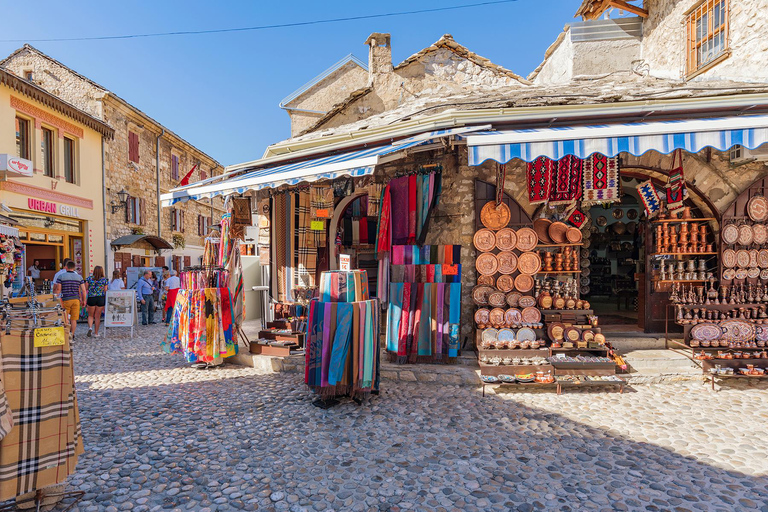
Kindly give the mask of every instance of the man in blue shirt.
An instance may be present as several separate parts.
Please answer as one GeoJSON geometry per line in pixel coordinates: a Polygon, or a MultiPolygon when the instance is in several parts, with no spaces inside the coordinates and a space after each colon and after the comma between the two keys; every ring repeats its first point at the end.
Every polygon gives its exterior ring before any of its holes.
{"type": "Polygon", "coordinates": [[[137,283],[137,294],[141,302],[142,320],[142,325],[155,324],[153,320],[154,310],[154,296],[153,294],[155,289],[152,283],[152,275],[151,271],[145,271],[144,275],[137,283]]]}

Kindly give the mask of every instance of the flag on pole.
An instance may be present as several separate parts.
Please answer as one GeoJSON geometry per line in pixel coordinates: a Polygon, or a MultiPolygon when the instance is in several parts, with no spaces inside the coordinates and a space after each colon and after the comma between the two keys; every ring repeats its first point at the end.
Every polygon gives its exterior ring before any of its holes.
{"type": "Polygon", "coordinates": [[[180,182],[179,185],[180,187],[188,185],[191,177],[197,167],[196,163],[191,169],[184,177],[180,182]]]}

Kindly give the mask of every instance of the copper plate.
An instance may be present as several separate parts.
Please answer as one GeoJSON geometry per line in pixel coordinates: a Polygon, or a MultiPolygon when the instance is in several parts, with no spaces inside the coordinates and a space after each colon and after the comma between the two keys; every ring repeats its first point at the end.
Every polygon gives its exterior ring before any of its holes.
{"type": "Polygon", "coordinates": [[[768,249],[761,249],[758,254],[758,264],[760,268],[768,269],[768,249]]]}
{"type": "Polygon", "coordinates": [[[536,301],[534,297],[526,295],[519,298],[519,307],[524,308],[533,307],[536,305],[536,301]]]}
{"type": "Polygon", "coordinates": [[[616,220],[623,218],[624,214],[624,211],[620,208],[616,208],[612,211],[612,215],[616,220]]]}
{"type": "Polygon", "coordinates": [[[490,311],[490,323],[495,326],[504,324],[504,315],[505,311],[499,308],[495,308],[490,311]]]}
{"type": "Polygon", "coordinates": [[[517,334],[517,340],[522,342],[523,341],[536,341],[536,332],[529,328],[521,328],[517,334]]]}
{"type": "Polygon", "coordinates": [[[496,286],[501,292],[508,293],[514,289],[514,278],[509,275],[501,275],[496,282],[496,286]]]}
{"type": "Polygon", "coordinates": [[[477,278],[477,284],[479,285],[483,285],[494,286],[495,282],[495,278],[491,275],[485,276],[487,275],[479,275],[477,278]]]}
{"type": "Polygon", "coordinates": [[[472,295],[474,302],[478,305],[488,305],[488,296],[494,291],[494,287],[490,286],[479,285],[474,287],[472,291],[472,295]]]}
{"type": "Polygon", "coordinates": [[[551,322],[548,327],[548,335],[552,341],[559,341],[563,340],[565,327],[561,322],[551,322]]]}
{"type": "Polygon", "coordinates": [[[482,341],[497,341],[498,333],[497,329],[491,328],[487,328],[489,329],[485,329],[482,333],[482,341]]]}
{"type": "Polygon", "coordinates": [[[572,244],[576,244],[580,243],[582,239],[582,235],[581,231],[577,228],[573,227],[568,227],[566,234],[567,241],[572,244]]]}
{"type": "Polygon", "coordinates": [[[538,323],[541,319],[541,312],[537,308],[533,307],[526,307],[522,312],[522,318],[524,323],[534,324],[538,323]]]}
{"type": "Polygon", "coordinates": [[[603,227],[607,225],[607,219],[606,217],[601,215],[596,220],[596,222],[597,226],[602,227],[603,227]]]}
{"type": "Polygon", "coordinates": [[[738,243],[741,245],[749,245],[753,242],[753,237],[752,226],[744,224],[739,227],[739,232],[738,243]]]}
{"type": "Polygon", "coordinates": [[[736,256],[737,266],[741,268],[745,268],[749,267],[750,262],[750,258],[749,251],[743,249],[736,252],[736,256]]]}
{"type": "Polygon", "coordinates": [[[539,255],[534,252],[523,252],[518,259],[518,269],[521,274],[534,275],[541,269],[541,260],[539,255]]]}
{"type": "Polygon", "coordinates": [[[549,219],[542,218],[536,219],[533,223],[533,227],[540,241],[545,244],[551,244],[552,241],[549,235],[548,230],[552,223],[549,219]]]}
{"type": "Polygon", "coordinates": [[[504,293],[496,291],[489,295],[488,300],[489,305],[497,308],[502,307],[506,305],[506,298],[504,293]]]}
{"type": "Polygon", "coordinates": [[[752,267],[748,269],[747,273],[747,277],[754,279],[758,278],[760,274],[760,269],[755,267],[752,267]]]}
{"type": "Polygon", "coordinates": [[[739,230],[737,226],[733,224],[726,224],[723,228],[721,233],[722,241],[726,244],[734,244],[738,241],[739,237],[739,230]]]}
{"type": "Polygon", "coordinates": [[[474,316],[475,322],[479,325],[488,325],[489,321],[489,317],[490,311],[485,308],[481,308],[476,311],[474,316]]]}
{"type": "Polygon", "coordinates": [[[522,315],[519,309],[513,307],[508,309],[505,313],[505,321],[507,325],[518,325],[522,323],[522,315]]]}
{"type": "Polygon", "coordinates": [[[499,271],[503,274],[510,274],[516,270],[517,270],[517,255],[511,251],[503,251],[496,255],[496,258],[499,262],[499,271]]]}
{"type": "Polygon", "coordinates": [[[515,288],[520,292],[524,293],[530,291],[534,286],[534,280],[532,276],[525,274],[519,274],[515,279],[515,288]]]}
{"type": "Polygon", "coordinates": [[[522,296],[521,293],[517,292],[511,292],[506,295],[506,300],[507,304],[511,307],[517,307],[519,304],[519,300],[522,296]]]}
{"type": "Polygon", "coordinates": [[[637,223],[633,221],[626,223],[626,228],[628,233],[633,234],[634,234],[637,229],[637,223]]]}
{"type": "Polygon", "coordinates": [[[590,293],[590,287],[588,286],[582,286],[580,289],[580,293],[582,296],[586,295],[590,293]]]}
{"type": "Polygon", "coordinates": [[[549,236],[553,242],[558,244],[567,243],[566,234],[568,227],[565,223],[561,222],[554,222],[549,226],[548,231],[549,236]]]}
{"type": "Polygon", "coordinates": [[[490,251],[495,247],[496,243],[496,237],[492,231],[484,228],[477,231],[473,238],[474,247],[478,250],[482,252],[486,252],[490,251]]]}
{"type": "Polygon", "coordinates": [[[496,233],[496,247],[501,251],[511,251],[516,247],[517,243],[517,234],[513,229],[509,228],[503,228],[496,233]]]}
{"type": "Polygon", "coordinates": [[[762,222],[768,219],[768,200],[763,196],[758,195],[752,197],[747,204],[747,213],[750,218],[751,219],[756,222],[762,222]]]}
{"type": "Polygon", "coordinates": [[[752,226],[753,236],[753,243],[759,245],[765,244],[768,240],[768,228],[763,224],[756,224],[752,226]]]}
{"type": "Polygon", "coordinates": [[[618,222],[614,223],[611,227],[614,233],[618,235],[622,235],[622,234],[626,233],[626,225],[621,221],[616,221],[618,222]]]}
{"type": "Polygon", "coordinates": [[[753,249],[749,251],[750,259],[749,267],[758,267],[759,265],[758,261],[759,259],[759,252],[757,249],[753,249]]]}
{"type": "Polygon", "coordinates": [[[487,228],[494,230],[498,230],[507,226],[511,218],[511,213],[509,207],[502,202],[497,207],[495,201],[490,201],[483,206],[480,216],[482,224],[487,228]]]}
{"type": "Polygon", "coordinates": [[[486,275],[492,275],[496,273],[498,269],[498,261],[495,255],[491,253],[482,253],[477,259],[475,264],[476,268],[481,274],[486,275]]]}
{"type": "Polygon", "coordinates": [[[638,216],[638,211],[634,209],[629,209],[626,214],[628,219],[633,220],[637,218],[638,216]]]}
{"type": "MultiPolygon", "coordinates": [[[[587,277],[590,275],[591,271],[592,270],[588,267],[586,267],[581,269],[581,274],[583,277],[587,277]]],[[[588,259],[587,261],[589,261],[588,259]]]]}
{"type": "MultiPolygon", "coordinates": [[[[730,248],[723,251],[722,255],[722,259],[723,265],[727,268],[731,268],[735,267],[737,262],[736,259],[736,251],[730,248]]],[[[768,257],[768,250],[766,254],[768,257]]]]}
{"type": "Polygon", "coordinates": [[[579,328],[573,327],[567,327],[565,330],[565,339],[572,342],[578,342],[581,338],[581,332],[579,328]]]}
{"type": "Polygon", "coordinates": [[[517,238],[518,238],[516,247],[519,251],[524,252],[533,250],[536,246],[538,242],[538,237],[536,233],[533,229],[529,228],[522,228],[517,231],[517,238]]]}

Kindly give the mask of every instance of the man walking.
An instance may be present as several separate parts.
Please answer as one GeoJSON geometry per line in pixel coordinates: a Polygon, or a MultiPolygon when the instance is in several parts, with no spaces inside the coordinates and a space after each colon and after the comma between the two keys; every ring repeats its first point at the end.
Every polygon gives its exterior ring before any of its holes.
{"type": "Polygon", "coordinates": [[[152,284],[152,272],[147,270],[137,284],[137,293],[141,303],[142,319],[142,325],[154,324],[153,318],[154,312],[154,292],[155,288],[152,284]]]}
{"type": "Polygon", "coordinates": [[[76,267],[75,262],[70,260],[66,264],[64,273],[58,275],[54,282],[54,294],[60,294],[62,307],[69,316],[71,337],[74,342],[75,339],[75,332],[82,304],[85,304],[86,291],[84,279],[75,270],[76,267]]]}

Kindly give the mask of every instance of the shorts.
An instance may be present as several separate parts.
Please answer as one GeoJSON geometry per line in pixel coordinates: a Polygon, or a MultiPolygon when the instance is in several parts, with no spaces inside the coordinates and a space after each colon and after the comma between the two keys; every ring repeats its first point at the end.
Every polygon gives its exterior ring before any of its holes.
{"type": "Polygon", "coordinates": [[[70,318],[74,318],[75,322],[79,318],[80,314],[81,307],[79,299],[70,299],[66,300],[63,300],[62,303],[64,310],[69,314],[70,318]]]}
{"type": "Polygon", "coordinates": [[[105,307],[105,296],[95,296],[93,297],[88,297],[87,300],[87,306],[92,307],[105,307]]]}

